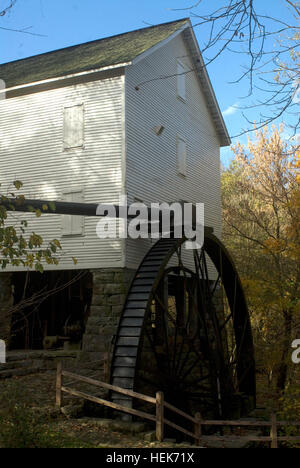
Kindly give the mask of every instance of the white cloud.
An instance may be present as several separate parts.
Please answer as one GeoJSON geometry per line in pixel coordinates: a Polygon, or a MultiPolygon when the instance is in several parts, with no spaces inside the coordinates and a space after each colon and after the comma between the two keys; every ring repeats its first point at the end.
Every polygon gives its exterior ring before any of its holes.
{"type": "Polygon", "coordinates": [[[295,135],[290,139],[293,141],[293,143],[300,144],[300,133],[299,133],[295,135]]]}
{"type": "Polygon", "coordinates": [[[283,132],[281,135],[281,137],[282,139],[287,141],[293,144],[300,144],[300,133],[293,135],[293,136],[291,135],[287,132],[283,132]]]}
{"type": "Polygon", "coordinates": [[[231,106],[229,106],[226,110],[222,112],[222,114],[224,117],[232,115],[236,113],[239,109],[238,110],[239,102],[237,102],[231,106]]]}

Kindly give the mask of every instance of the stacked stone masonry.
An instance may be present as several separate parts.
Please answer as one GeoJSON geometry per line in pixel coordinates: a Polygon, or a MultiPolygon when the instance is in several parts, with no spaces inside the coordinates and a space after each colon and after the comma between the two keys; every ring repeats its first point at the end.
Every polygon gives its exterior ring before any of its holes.
{"type": "Polygon", "coordinates": [[[93,275],[93,296],[90,314],[83,339],[83,347],[80,359],[83,366],[90,369],[99,369],[99,363],[108,357],[108,368],[113,347],[113,339],[117,332],[119,322],[123,307],[129,287],[135,273],[135,271],[126,269],[118,269],[114,270],[110,269],[98,269],[92,271],[93,275]]]}

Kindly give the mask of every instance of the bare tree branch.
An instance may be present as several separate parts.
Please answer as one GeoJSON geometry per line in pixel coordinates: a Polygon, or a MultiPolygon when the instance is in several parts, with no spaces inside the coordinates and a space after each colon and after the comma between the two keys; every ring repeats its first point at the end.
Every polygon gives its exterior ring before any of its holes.
{"type": "MultiPolygon", "coordinates": [[[[211,9],[209,3],[203,0],[188,8],[182,8],[191,10],[191,17],[195,20],[194,27],[200,29],[209,27],[209,33],[205,28],[205,34],[200,34],[201,37],[208,37],[202,48],[206,66],[208,66],[220,57],[225,51],[241,55],[248,60],[246,70],[232,83],[238,83],[245,79],[249,80],[249,89],[248,96],[255,95],[256,89],[268,95],[267,99],[256,102],[256,107],[269,107],[270,111],[267,116],[263,110],[258,116],[256,123],[256,128],[260,128],[284,116],[291,109],[295,109],[296,118],[288,120],[295,136],[299,130],[299,100],[295,98],[300,89],[300,24],[300,8],[298,2],[291,0],[281,0],[281,4],[290,11],[290,20],[284,20],[271,14],[267,16],[258,0],[223,0],[220,7],[216,9],[211,9]],[[265,89],[259,88],[258,81],[263,81],[266,85],[265,89]],[[269,74],[269,78],[262,78],[265,74],[269,74]]],[[[251,127],[232,137],[242,136],[246,131],[253,131],[251,127]]],[[[251,126],[254,122],[250,119],[245,119],[251,126]]]]}
{"type": "Polygon", "coordinates": [[[5,7],[1,9],[0,10],[0,16],[2,16],[2,17],[6,15],[12,8],[15,4],[17,0],[9,0],[9,4],[5,7]]]}
{"type": "MultiPolygon", "coordinates": [[[[8,27],[0,26],[0,30],[8,31],[16,33],[20,33],[39,37],[46,37],[45,35],[39,34],[28,30],[32,28],[32,26],[24,28],[12,28],[8,27]]],[[[9,4],[5,7],[0,7],[0,17],[4,17],[15,5],[17,2],[17,0],[9,0],[9,4]]]]}

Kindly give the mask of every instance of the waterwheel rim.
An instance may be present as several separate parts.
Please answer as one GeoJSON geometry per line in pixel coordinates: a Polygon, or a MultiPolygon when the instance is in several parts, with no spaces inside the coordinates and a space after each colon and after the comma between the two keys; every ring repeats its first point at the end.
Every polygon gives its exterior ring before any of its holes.
{"type": "MultiPolygon", "coordinates": [[[[192,269],[184,265],[183,256],[185,239],[160,239],[148,253],[142,262],[130,287],[119,325],[114,347],[111,370],[111,384],[148,394],[163,390],[166,400],[189,412],[198,410],[224,418],[229,412],[231,397],[238,392],[255,398],[255,368],[252,335],[249,314],[240,281],[230,256],[220,241],[212,234],[206,234],[204,246],[201,250],[192,252],[194,264],[192,269]],[[229,313],[222,318],[216,314],[213,295],[221,288],[225,293],[227,306],[229,313]],[[213,283],[208,277],[208,256],[217,271],[217,278],[213,283]],[[228,332],[229,328],[233,332],[234,342],[229,353],[224,337],[228,332]]],[[[132,406],[132,399],[113,393],[111,399],[127,406],[132,406]]]]}

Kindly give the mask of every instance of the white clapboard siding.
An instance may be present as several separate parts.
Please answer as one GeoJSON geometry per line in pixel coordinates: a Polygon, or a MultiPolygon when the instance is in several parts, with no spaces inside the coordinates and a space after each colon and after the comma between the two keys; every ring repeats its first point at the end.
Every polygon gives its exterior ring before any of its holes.
{"type": "Polygon", "coordinates": [[[68,106],[64,106],[64,150],[70,150],[76,148],[82,148],[84,145],[84,130],[85,126],[84,109],[84,103],[76,105],[68,106]]]}
{"type": "MultiPolygon", "coordinates": [[[[122,76],[22,96],[0,101],[0,173],[1,191],[5,193],[9,190],[9,183],[17,179],[25,183],[23,192],[26,197],[53,200],[64,200],[68,192],[81,193],[83,201],[87,203],[118,203],[119,195],[123,192],[122,163],[124,144],[124,76],[122,76]],[[72,149],[72,140],[68,148],[64,144],[64,131],[65,109],[70,109],[75,106],[84,110],[84,141],[80,148],[72,149]]],[[[31,214],[21,215],[31,221],[28,230],[40,233],[47,240],[57,238],[62,242],[63,250],[60,264],[57,269],[123,267],[124,263],[124,243],[118,240],[99,240],[96,235],[97,218],[86,218],[83,224],[74,226],[74,235],[64,235],[63,217],[58,215],[43,215],[40,219],[31,214]],[[72,261],[72,257],[76,257],[78,261],[76,267],[72,261]]],[[[45,266],[49,269],[55,269],[53,266],[45,266]]],[[[78,126],[81,125],[79,116],[78,126]]]]}
{"type": "MultiPolygon", "coordinates": [[[[146,203],[183,200],[194,203],[205,203],[205,225],[213,227],[217,236],[221,235],[220,178],[219,140],[190,57],[190,52],[180,34],[126,69],[124,76],[59,88],[0,101],[0,179],[2,193],[10,190],[9,183],[18,178],[24,183],[25,197],[55,200],[82,200],[87,203],[119,203],[119,195],[127,193],[129,202],[142,201],[146,203]]],[[[36,218],[31,214],[17,216],[30,220],[29,230],[42,234],[46,241],[55,238],[61,240],[63,252],[59,267],[47,266],[48,269],[137,267],[153,241],[143,240],[100,240],[96,235],[97,218],[79,219],[53,215],[36,218]],[[77,257],[78,265],[73,264],[72,257],[77,257]]]]}
{"type": "MultiPolygon", "coordinates": [[[[126,132],[127,166],[126,187],[130,201],[136,198],[147,203],[155,202],[183,200],[194,203],[205,203],[205,224],[214,228],[216,235],[221,236],[220,177],[220,144],[195,72],[191,71],[185,75],[186,80],[185,101],[178,94],[178,59],[186,71],[193,70],[193,65],[189,57],[189,53],[181,34],[136,64],[126,69],[125,89],[126,93],[126,132]],[[186,169],[178,171],[178,138],[186,143],[186,169]],[[154,129],[163,125],[164,131],[158,136],[154,129]],[[186,176],[177,173],[186,171],[186,176]]],[[[132,242],[128,240],[126,252],[126,266],[136,268],[151,244],[147,241],[132,242]]],[[[183,83],[179,86],[183,94],[183,83]]]]}
{"type": "MultiPolygon", "coordinates": [[[[61,216],[62,232],[62,236],[76,236],[74,235],[82,236],[84,235],[85,217],[70,215],[61,216]]],[[[84,191],[81,189],[77,189],[70,190],[70,189],[63,192],[63,201],[75,203],[84,203],[84,191]]]]}
{"type": "Polygon", "coordinates": [[[177,96],[185,101],[186,99],[186,76],[187,68],[178,58],[177,61],[177,96]]]}

